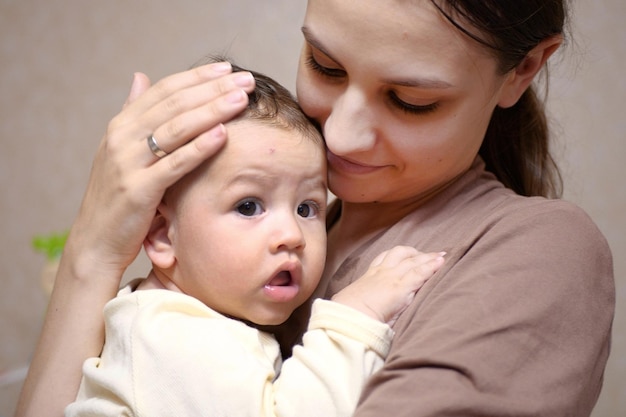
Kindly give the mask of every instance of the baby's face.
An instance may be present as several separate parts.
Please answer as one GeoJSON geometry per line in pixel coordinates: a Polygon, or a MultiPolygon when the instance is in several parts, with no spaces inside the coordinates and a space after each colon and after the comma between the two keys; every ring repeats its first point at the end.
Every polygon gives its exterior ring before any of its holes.
{"type": "Polygon", "coordinates": [[[313,293],[323,272],[326,250],[325,214],[327,197],[325,153],[323,147],[295,131],[281,129],[250,120],[242,120],[227,125],[229,139],[225,147],[181,196],[170,237],[177,257],[172,278],[182,291],[197,298],[220,313],[264,325],[280,324],[313,293]]]}

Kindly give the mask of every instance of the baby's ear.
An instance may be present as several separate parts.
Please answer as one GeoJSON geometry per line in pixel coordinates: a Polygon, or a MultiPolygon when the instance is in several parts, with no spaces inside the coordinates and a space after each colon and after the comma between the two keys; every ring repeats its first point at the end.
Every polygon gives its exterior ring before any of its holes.
{"type": "Polygon", "coordinates": [[[152,262],[154,266],[164,269],[169,268],[174,265],[176,259],[174,249],[169,234],[171,225],[171,213],[167,206],[162,202],[158,207],[153,219],[148,233],[144,241],[144,248],[147,255],[152,262]]]}

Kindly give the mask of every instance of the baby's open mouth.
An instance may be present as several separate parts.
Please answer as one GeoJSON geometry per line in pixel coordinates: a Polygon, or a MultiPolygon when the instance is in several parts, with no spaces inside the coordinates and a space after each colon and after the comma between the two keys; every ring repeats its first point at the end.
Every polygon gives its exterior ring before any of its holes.
{"type": "Polygon", "coordinates": [[[302,279],[302,266],[298,263],[290,262],[286,262],[277,269],[274,274],[264,287],[265,293],[272,301],[281,303],[294,301],[300,292],[300,283],[302,279]]]}
{"type": "Polygon", "coordinates": [[[268,282],[267,286],[287,286],[291,285],[292,281],[292,277],[290,272],[288,271],[281,271],[268,282]]]}

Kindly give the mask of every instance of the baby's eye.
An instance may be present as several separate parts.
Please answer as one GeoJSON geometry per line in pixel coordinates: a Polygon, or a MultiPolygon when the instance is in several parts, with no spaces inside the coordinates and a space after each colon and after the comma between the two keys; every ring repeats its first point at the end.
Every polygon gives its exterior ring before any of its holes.
{"type": "Polygon", "coordinates": [[[244,216],[255,216],[260,214],[263,212],[263,208],[259,202],[252,200],[246,200],[235,206],[238,213],[244,216]]]}
{"type": "Polygon", "coordinates": [[[297,210],[297,214],[300,216],[305,218],[312,217],[316,216],[319,211],[317,204],[316,204],[312,202],[306,202],[308,203],[303,203],[298,206],[297,210]]]}

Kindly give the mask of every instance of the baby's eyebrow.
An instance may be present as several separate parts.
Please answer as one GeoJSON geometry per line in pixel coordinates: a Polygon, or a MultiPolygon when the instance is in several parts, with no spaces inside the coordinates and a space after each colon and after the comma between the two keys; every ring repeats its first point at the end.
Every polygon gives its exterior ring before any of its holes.
{"type": "Polygon", "coordinates": [[[264,171],[249,170],[244,172],[239,173],[231,178],[224,183],[226,187],[241,183],[272,183],[276,181],[276,177],[271,175],[267,175],[264,171]]]}

